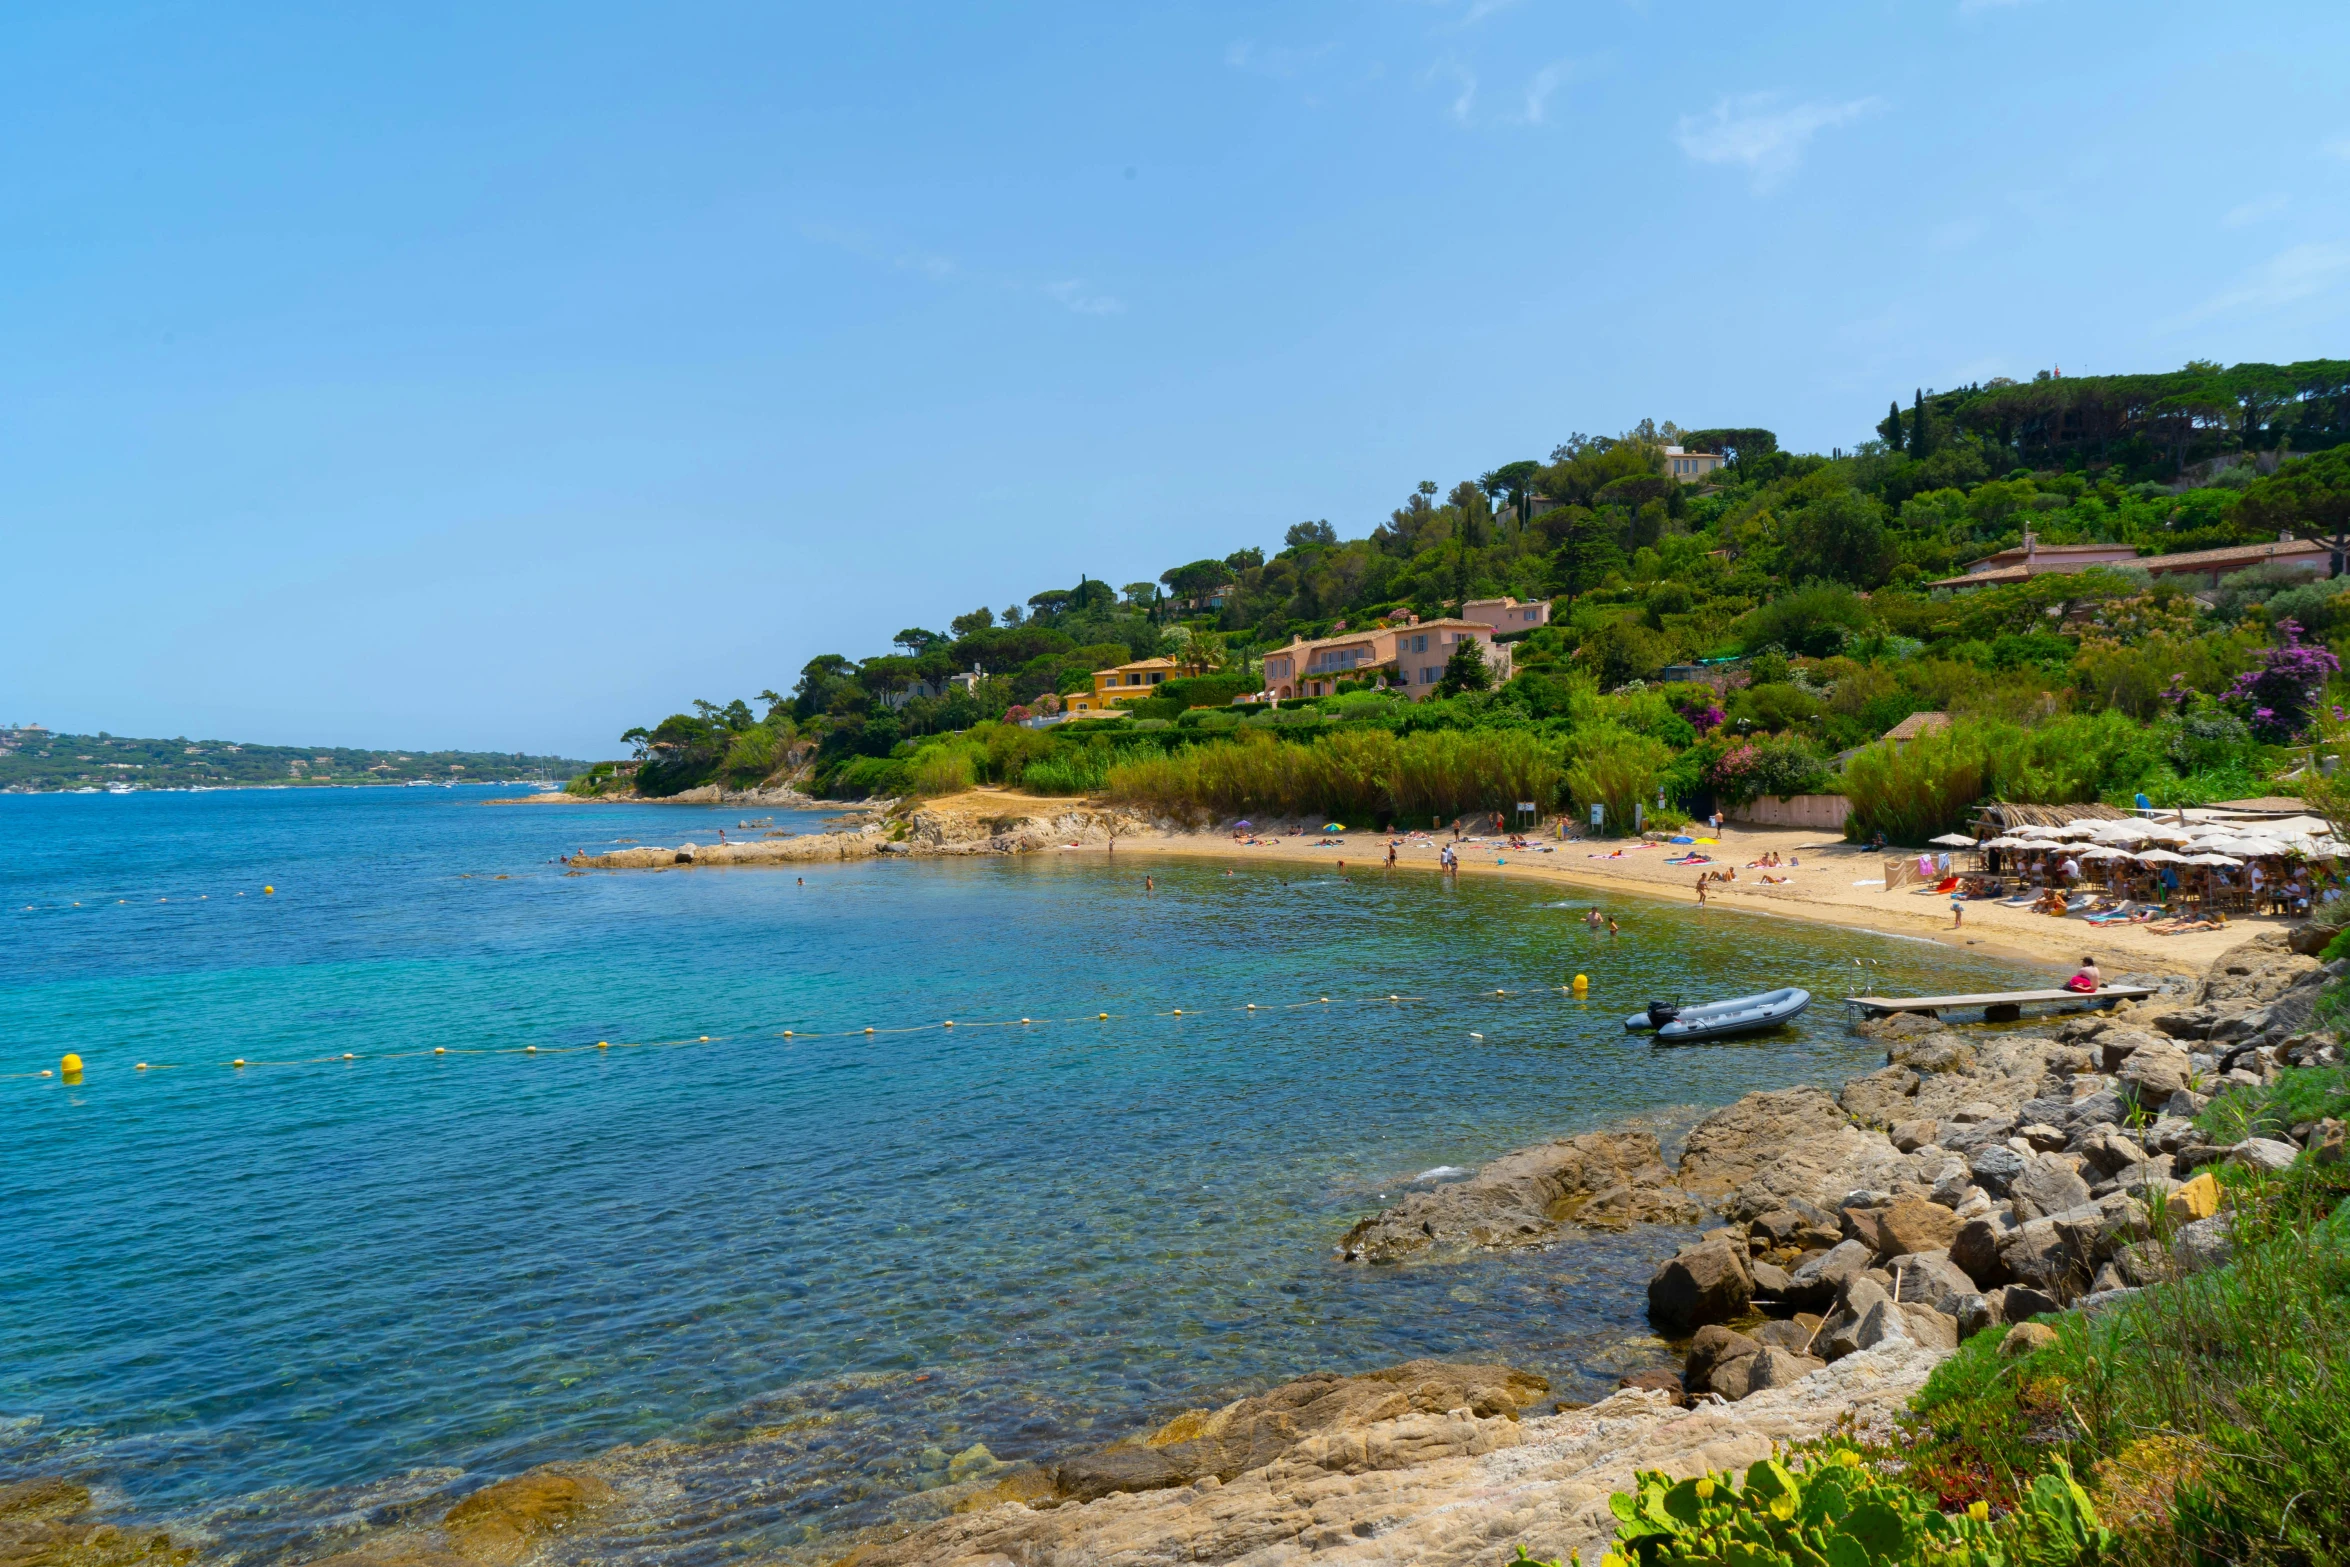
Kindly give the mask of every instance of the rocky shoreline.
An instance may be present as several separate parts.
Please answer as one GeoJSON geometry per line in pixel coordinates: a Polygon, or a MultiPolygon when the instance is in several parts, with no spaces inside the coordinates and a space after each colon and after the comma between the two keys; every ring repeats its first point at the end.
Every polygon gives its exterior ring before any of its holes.
{"type": "Polygon", "coordinates": [[[2096,1309],[2177,1271],[2223,1261],[2228,1242],[2208,1164],[2344,1157],[2340,1122],[2295,1128],[2296,1141],[2206,1145],[2191,1121],[2221,1084],[2264,1081],[2286,1066],[2339,1063],[2336,1036],[2310,1028],[2321,988],[2350,968],[2295,953],[2283,933],[2268,932],[2225,954],[2198,983],[2029,1028],[1965,1037],[1934,1019],[1904,1016],[1861,1026],[1887,1043],[1887,1065],[1843,1084],[1753,1093],[1697,1123],[1675,1165],[1648,1131],[1600,1131],[1516,1150],[1449,1186],[1418,1193],[1352,1227],[1338,1247],[1346,1264],[1369,1267],[1571,1243],[1578,1229],[1717,1223],[1658,1267],[1647,1294],[1651,1322],[1685,1347],[1680,1369],[1636,1374],[1599,1406],[1533,1413],[1535,1380],[1504,1368],[1421,1362],[1360,1378],[1313,1377],[1078,1458],[1007,1475],[953,1500],[951,1516],[849,1549],[843,1563],[1019,1564],[1488,1560],[1520,1543],[1544,1557],[1576,1549],[1595,1560],[1613,1530],[1605,1498],[1643,1468],[1681,1475],[1744,1465],[1779,1443],[1850,1425],[1885,1428],[1935,1364],[1973,1333],[2002,1325],[2019,1350],[2052,1333],[2031,1317],[2065,1308],[2096,1309]],[[2167,1247],[2151,1244],[2158,1209],[2175,1225],[2167,1247]]]}
{"type": "MultiPolygon", "coordinates": [[[[1004,1466],[981,1448],[955,1458],[947,1483],[905,1498],[889,1524],[813,1541],[776,1559],[880,1567],[1038,1567],[1502,1561],[1519,1544],[1541,1556],[1599,1558],[1615,1526],[1607,1498],[1646,1468],[1680,1476],[1746,1465],[1784,1444],[1847,1429],[1884,1436],[1935,1365],[1965,1337],[1996,1327],[2019,1349],[2051,1335],[2033,1316],[2066,1308],[2096,1310],[2148,1284],[2224,1260],[2230,1243],[2208,1165],[2345,1158],[2342,1122],[2294,1127],[2289,1141],[2204,1142],[2191,1120],[2223,1084],[2264,1082],[2286,1066],[2339,1064],[2340,1040],[2314,1025],[2320,990],[2350,967],[2294,953],[2283,932],[2268,932],[2225,953],[2198,982],[2167,981],[2158,995],[2016,1029],[1968,1031],[1911,1015],[1860,1025],[1886,1044],[1886,1065],[1842,1084],[1753,1093],[1697,1122],[1673,1162],[1648,1130],[1598,1131],[1515,1150],[1456,1183],[1417,1193],[1353,1226],[1337,1246],[1341,1267],[1417,1266],[1471,1254],[1557,1247],[1590,1230],[1713,1225],[1660,1264],[1647,1289],[1650,1322],[1678,1347],[1679,1366],[1636,1373],[1597,1405],[1551,1407],[1544,1379],[1505,1366],[1422,1361],[1356,1375],[1316,1373],[1215,1410],[1189,1410],[1151,1431],[1045,1462],[1004,1466]]],[[[541,1466],[370,1534],[330,1561],[337,1567],[513,1567],[622,1558],[655,1505],[625,1448],[581,1463],[541,1466]]],[[[0,1562],[32,1567],[192,1561],[192,1550],[114,1531],[79,1486],[50,1479],[0,1489],[0,1562]]],[[[784,844],[874,843],[871,831],[778,841],[784,844]]]]}

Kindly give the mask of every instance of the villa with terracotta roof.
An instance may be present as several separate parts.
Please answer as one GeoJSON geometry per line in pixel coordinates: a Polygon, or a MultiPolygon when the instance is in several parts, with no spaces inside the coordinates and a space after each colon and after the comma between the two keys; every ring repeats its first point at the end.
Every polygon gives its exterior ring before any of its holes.
{"type": "Polygon", "coordinates": [[[1495,627],[1466,619],[1446,618],[1379,626],[1317,640],[1296,640],[1263,656],[1264,689],[1277,699],[1333,695],[1338,681],[1370,679],[1403,692],[1416,702],[1433,693],[1456,646],[1466,638],[1478,641],[1496,686],[1510,678],[1512,660],[1509,645],[1494,642],[1495,627]]]}
{"type": "Polygon", "coordinates": [[[2102,565],[2130,567],[2157,576],[2190,576],[2203,579],[2203,586],[2216,587],[2228,574],[2273,563],[2320,576],[2331,570],[2331,551],[2325,543],[2281,534],[2277,540],[2238,544],[2213,549],[2141,557],[2132,546],[2112,544],[2044,545],[2027,529],[2022,544],[1971,563],[1963,574],[1927,583],[1929,587],[1968,588],[2019,582],[2050,573],[2075,573],[2102,565]]]}

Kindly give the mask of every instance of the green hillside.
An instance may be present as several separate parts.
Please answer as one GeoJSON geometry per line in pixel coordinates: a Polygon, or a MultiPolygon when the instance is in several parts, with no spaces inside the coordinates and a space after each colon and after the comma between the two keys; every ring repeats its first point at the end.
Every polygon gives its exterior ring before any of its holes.
{"type": "MultiPolygon", "coordinates": [[[[1404,812],[1406,803],[1473,809],[1539,784],[1553,805],[1666,797],[1687,809],[1802,789],[1939,787],[1928,780],[1889,785],[1869,745],[1912,712],[1949,712],[1962,765],[2011,798],[2196,800],[2247,792],[2298,766],[2350,637],[2350,601],[2323,572],[2255,564],[2218,584],[2123,564],[1982,587],[1934,585],[2019,542],[2114,545],[2148,557],[2330,535],[2350,522],[2350,360],[2282,365],[2194,366],[2158,375],[2001,381],[1898,399],[1870,438],[1824,455],[1786,452],[1767,428],[1686,430],[1645,420],[1615,437],[1581,436],[1450,485],[1424,480],[1368,528],[1301,521],[1275,547],[1193,559],[1178,539],[1157,582],[1080,582],[894,633],[890,652],[816,657],[791,686],[629,731],[633,762],[600,765],[583,792],[634,783],[645,794],[790,775],[835,794],[929,793],[978,779],[1064,793],[1097,791],[1170,809],[1404,812]],[[1263,654],[1289,640],[1498,596],[1553,602],[1553,624],[1514,639],[1508,680],[1458,667],[1437,699],[1413,704],[1367,680],[1272,713],[1229,705],[1261,684],[1263,654]],[[1086,689],[1093,670],[1161,655],[1183,676],[1119,716],[1035,729],[1013,723],[1086,689]],[[1540,767],[1505,786],[1490,757],[1435,788],[1432,734],[1492,731],[1540,767]],[[1724,459],[1693,483],[1670,447],[1724,459]],[[1318,748],[1293,756],[1225,750],[1277,744],[1318,748]]],[[[1872,798],[1855,818],[1914,832],[1922,817],[1872,798]]]]}

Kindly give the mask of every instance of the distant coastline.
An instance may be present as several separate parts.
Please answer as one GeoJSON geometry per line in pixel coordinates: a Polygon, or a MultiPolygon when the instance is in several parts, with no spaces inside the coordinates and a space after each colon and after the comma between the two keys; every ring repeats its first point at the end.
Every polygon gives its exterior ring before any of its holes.
{"type": "Polygon", "coordinates": [[[211,739],[122,737],[105,732],[89,735],[51,732],[39,724],[0,726],[0,793],[118,793],[229,788],[398,786],[473,783],[521,787],[536,783],[561,785],[589,766],[577,759],[510,752],[262,745],[211,739]]]}

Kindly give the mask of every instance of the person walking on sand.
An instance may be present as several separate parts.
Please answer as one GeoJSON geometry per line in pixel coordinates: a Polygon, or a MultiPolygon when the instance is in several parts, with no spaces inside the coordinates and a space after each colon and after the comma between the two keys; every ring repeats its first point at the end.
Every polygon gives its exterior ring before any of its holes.
{"type": "Polygon", "coordinates": [[[1696,883],[1696,894],[1698,907],[1702,908],[1706,905],[1707,897],[1707,877],[1702,872],[1696,883]]]}
{"type": "Polygon", "coordinates": [[[1397,852],[1395,843],[1391,840],[1387,848],[1386,867],[1391,869],[1397,864],[1397,852]]]}
{"type": "Polygon", "coordinates": [[[1953,915],[1953,930],[1957,930],[1963,927],[1963,899],[1955,894],[1950,901],[1953,915]]]}

